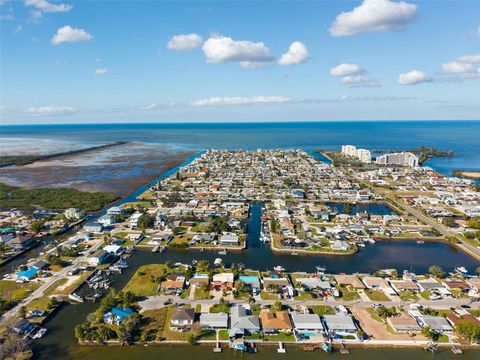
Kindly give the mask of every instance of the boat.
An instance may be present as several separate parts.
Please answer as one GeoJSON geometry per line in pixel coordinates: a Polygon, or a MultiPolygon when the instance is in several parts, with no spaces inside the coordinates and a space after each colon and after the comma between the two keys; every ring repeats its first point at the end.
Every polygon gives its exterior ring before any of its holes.
{"type": "Polygon", "coordinates": [[[31,332],[29,335],[29,337],[32,339],[39,339],[43,337],[46,334],[47,330],[46,328],[40,328],[37,326],[34,330],[33,336],[31,332]],[[38,327],[38,331],[37,329],[38,327]]]}
{"type": "Polygon", "coordinates": [[[461,273],[465,274],[469,272],[468,271],[465,267],[461,266],[462,267],[457,267],[455,268],[455,272],[461,273]]]}
{"type": "Polygon", "coordinates": [[[156,253],[159,252],[160,248],[160,247],[161,246],[157,245],[153,247],[152,252],[156,253]]]}
{"type": "Polygon", "coordinates": [[[331,352],[332,348],[331,344],[326,342],[324,344],[323,342],[322,349],[325,352],[331,352]]]}
{"type": "Polygon", "coordinates": [[[225,249],[220,251],[217,253],[220,255],[227,255],[227,250],[225,249]]]}
{"type": "Polygon", "coordinates": [[[415,243],[419,244],[423,244],[426,243],[422,240],[419,240],[415,243]]]}
{"type": "Polygon", "coordinates": [[[218,267],[219,267],[223,264],[223,260],[220,258],[216,258],[214,262],[214,265],[218,267]]]}
{"type": "Polygon", "coordinates": [[[280,272],[285,271],[285,268],[279,265],[277,266],[276,267],[275,265],[274,270],[280,272]]]}
{"type": "Polygon", "coordinates": [[[365,248],[366,245],[363,243],[356,243],[357,248],[358,247],[365,248]]]}
{"type": "Polygon", "coordinates": [[[326,268],[323,266],[316,266],[316,269],[317,273],[322,274],[326,271],[326,268]]]}

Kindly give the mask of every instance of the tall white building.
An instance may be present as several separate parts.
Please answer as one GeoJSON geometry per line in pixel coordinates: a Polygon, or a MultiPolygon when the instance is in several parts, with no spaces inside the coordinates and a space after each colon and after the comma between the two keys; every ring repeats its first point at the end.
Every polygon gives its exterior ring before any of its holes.
{"type": "Polygon", "coordinates": [[[357,149],[355,146],[351,145],[342,145],[342,154],[346,156],[349,156],[357,158],[361,161],[365,163],[370,163],[371,161],[371,154],[369,150],[365,149],[357,149]]]}
{"type": "Polygon", "coordinates": [[[401,152],[399,153],[395,153],[387,154],[380,156],[376,158],[376,164],[383,165],[396,165],[413,167],[417,167],[419,163],[418,162],[418,157],[412,153],[408,152],[401,152]]]}

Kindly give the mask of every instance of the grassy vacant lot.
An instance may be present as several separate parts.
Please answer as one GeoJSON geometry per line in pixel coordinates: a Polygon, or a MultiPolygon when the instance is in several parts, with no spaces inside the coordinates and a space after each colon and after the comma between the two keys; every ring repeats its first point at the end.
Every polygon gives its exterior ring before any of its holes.
{"type": "Polygon", "coordinates": [[[228,313],[230,312],[230,308],[228,304],[224,303],[225,304],[219,304],[216,304],[210,307],[209,312],[212,313],[219,313],[221,312],[228,313]]]}
{"type": "Polygon", "coordinates": [[[358,300],[360,297],[356,291],[353,288],[345,286],[346,285],[337,285],[337,288],[341,294],[342,299],[346,301],[358,300]]]}
{"type": "Polygon", "coordinates": [[[390,301],[390,300],[383,292],[378,290],[366,289],[365,292],[368,297],[373,301],[390,301]]]}
{"type": "Polygon", "coordinates": [[[4,208],[20,208],[24,209],[31,208],[33,204],[48,209],[65,209],[73,207],[81,208],[86,211],[97,211],[118,198],[115,194],[104,192],[84,192],[70,188],[55,188],[33,189],[25,189],[8,185],[0,182],[0,202],[4,208]]]}
{"type": "Polygon", "coordinates": [[[262,290],[260,296],[262,300],[278,300],[278,299],[276,295],[277,294],[273,294],[265,290],[262,290]]]}
{"type": "Polygon", "coordinates": [[[196,286],[195,291],[195,297],[194,295],[195,300],[207,300],[211,298],[210,291],[208,288],[201,286],[196,286]]]}
{"type": "Polygon", "coordinates": [[[164,307],[159,309],[152,310],[148,310],[142,313],[143,318],[142,323],[142,332],[146,333],[151,332],[155,333],[155,340],[161,340],[164,336],[164,332],[166,325],[166,323],[168,308],[164,307]]]}
{"type": "Polygon", "coordinates": [[[327,315],[334,315],[335,313],[334,309],[330,306],[326,305],[320,305],[316,306],[311,306],[309,307],[313,312],[314,313],[320,316],[327,315]]]}
{"type": "Polygon", "coordinates": [[[417,295],[411,292],[407,291],[403,291],[399,293],[399,297],[400,297],[402,301],[418,301],[418,299],[419,299],[417,295]]]}
{"type": "Polygon", "coordinates": [[[29,294],[39,287],[40,283],[16,283],[15,281],[5,280],[0,280],[0,297],[6,300],[14,301],[15,302],[19,302],[26,298],[29,294]]]}
{"type": "Polygon", "coordinates": [[[138,296],[152,296],[157,294],[157,289],[159,285],[155,280],[155,279],[168,273],[167,267],[163,264],[148,264],[140,267],[124,288],[124,291],[130,291],[134,292],[138,296]]]}

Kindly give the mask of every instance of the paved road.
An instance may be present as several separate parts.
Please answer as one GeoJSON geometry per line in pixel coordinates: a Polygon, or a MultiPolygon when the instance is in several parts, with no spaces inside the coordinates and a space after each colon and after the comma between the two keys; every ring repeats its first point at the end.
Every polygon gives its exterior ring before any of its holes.
{"type": "MultiPolygon", "coordinates": [[[[467,305],[474,309],[480,309],[480,302],[476,301],[474,302],[470,299],[458,299],[449,298],[435,301],[425,300],[421,300],[414,302],[406,302],[399,300],[380,302],[382,301],[367,301],[363,300],[351,301],[332,300],[328,301],[312,300],[293,300],[295,299],[280,300],[284,304],[292,307],[298,305],[312,306],[321,305],[328,305],[332,306],[341,305],[350,306],[354,305],[358,307],[369,308],[374,303],[381,303],[389,307],[393,306],[398,307],[408,307],[409,304],[416,303],[428,308],[439,309],[447,309],[453,307],[458,307],[462,305],[467,305]]],[[[192,301],[188,299],[182,299],[179,297],[164,295],[153,296],[139,302],[139,306],[144,310],[148,310],[157,309],[163,307],[165,302],[170,301],[178,305],[191,304],[194,308],[197,304],[204,305],[213,305],[219,302],[215,299],[203,300],[196,300],[192,301]]],[[[262,305],[271,305],[276,301],[272,300],[263,300],[257,297],[256,303],[262,305]]],[[[248,300],[231,300],[230,304],[247,304],[248,300]]]]}

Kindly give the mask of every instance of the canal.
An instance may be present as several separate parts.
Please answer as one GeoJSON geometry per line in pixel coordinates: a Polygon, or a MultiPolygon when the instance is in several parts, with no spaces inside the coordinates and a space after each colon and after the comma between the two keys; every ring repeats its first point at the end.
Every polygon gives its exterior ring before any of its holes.
{"type": "MultiPolygon", "coordinates": [[[[400,271],[405,269],[420,273],[425,272],[430,265],[435,264],[452,271],[455,266],[464,266],[472,272],[480,265],[478,261],[444,243],[427,243],[419,245],[414,241],[383,241],[367,246],[354,256],[295,256],[278,254],[271,251],[269,244],[264,244],[259,240],[261,208],[262,204],[252,203],[248,223],[248,247],[242,252],[229,252],[223,256],[214,251],[169,250],[161,254],[148,251],[136,251],[128,261],[130,266],[121,275],[117,275],[113,287],[118,290],[122,289],[140,266],[152,263],[162,263],[168,260],[190,264],[194,260],[207,259],[212,264],[216,258],[221,257],[226,265],[243,263],[248,268],[263,270],[273,269],[275,265],[281,265],[289,271],[304,271],[313,272],[318,265],[326,267],[328,272],[337,273],[371,272],[382,268],[394,268],[400,271]]],[[[103,346],[99,347],[82,347],[77,344],[74,335],[74,327],[85,321],[88,314],[95,311],[99,304],[87,303],[73,305],[67,304],[47,323],[48,333],[44,338],[34,342],[33,347],[35,359],[129,359],[137,359],[143,356],[166,359],[176,359],[180,357],[187,359],[229,359],[233,354],[227,351],[221,354],[213,354],[211,348],[199,347],[170,347],[166,346],[154,347],[133,346],[120,348],[103,346]]],[[[391,350],[353,350],[355,359],[382,359],[388,356],[392,360],[408,358],[413,359],[430,359],[431,355],[418,350],[391,350]]],[[[254,355],[256,359],[272,359],[280,356],[272,350],[261,348],[259,353],[254,355]]],[[[327,355],[306,353],[293,349],[289,349],[289,356],[311,359],[327,355]]],[[[120,202],[133,201],[137,196],[158,180],[156,180],[136,191],[120,202]]],[[[450,358],[451,352],[443,351],[435,358],[440,359],[450,358]]],[[[468,360],[474,358],[474,352],[467,352],[463,358],[468,360]]],[[[389,210],[380,206],[374,209],[374,212],[383,213],[389,210]]],[[[175,168],[164,174],[161,178],[171,175],[178,169],[175,168]]],[[[336,352],[328,357],[340,357],[336,352]]],[[[196,157],[192,156],[185,163],[196,157]]]]}

